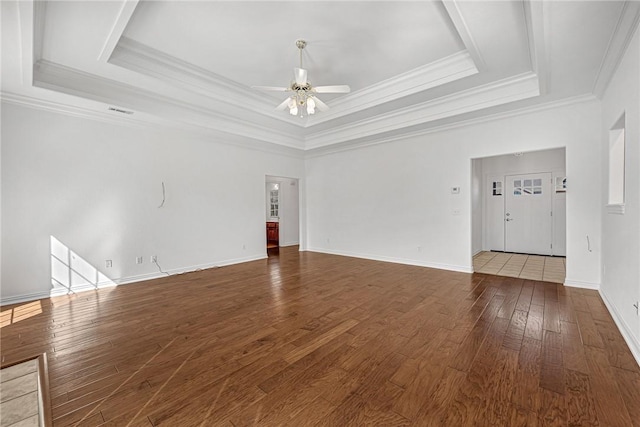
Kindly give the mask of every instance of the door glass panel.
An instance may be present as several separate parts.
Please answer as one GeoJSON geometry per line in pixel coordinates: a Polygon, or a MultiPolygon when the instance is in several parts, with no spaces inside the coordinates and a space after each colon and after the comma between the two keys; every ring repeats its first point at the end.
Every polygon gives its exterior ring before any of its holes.
{"type": "Polygon", "coordinates": [[[533,185],[536,186],[541,186],[542,184],[542,179],[534,179],[533,181],[533,185]]]}

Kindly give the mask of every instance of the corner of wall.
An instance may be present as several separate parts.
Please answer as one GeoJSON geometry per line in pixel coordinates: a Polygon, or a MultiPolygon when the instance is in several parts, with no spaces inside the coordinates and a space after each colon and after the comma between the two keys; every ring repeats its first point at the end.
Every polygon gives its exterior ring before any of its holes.
{"type": "Polygon", "coordinates": [[[583,289],[596,290],[600,290],[600,283],[594,282],[581,281],[579,280],[565,279],[564,286],[579,288],[583,289]]]}
{"type": "Polygon", "coordinates": [[[640,341],[638,341],[632,332],[631,328],[627,325],[623,318],[618,311],[612,301],[609,300],[606,293],[603,289],[599,289],[599,293],[614,321],[639,366],[640,366],[640,341]]]}

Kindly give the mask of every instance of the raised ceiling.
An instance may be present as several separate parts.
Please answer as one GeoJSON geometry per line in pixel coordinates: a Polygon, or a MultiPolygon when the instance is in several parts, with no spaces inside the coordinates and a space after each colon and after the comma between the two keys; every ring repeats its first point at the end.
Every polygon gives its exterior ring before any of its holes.
{"type": "Polygon", "coordinates": [[[327,150],[365,140],[382,139],[496,113],[603,92],[640,15],[638,2],[596,1],[317,1],[227,1],[195,2],[171,1],[2,1],[2,97],[9,102],[32,104],[135,123],[161,124],[212,133],[226,140],[288,147],[295,150],[327,150]],[[303,37],[308,43],[302,59],[315,85],[348,84],[353,90],[350,94],[321,96],[332,109],[309,117],[295,117],[274,108],[287,96],[283,93],[263,93],[250,88],[254,85],[288,86],[299,60],[295,40],[303,37]],[[129,115],[107,110],[110,106],[133,112],[129,115]]]}

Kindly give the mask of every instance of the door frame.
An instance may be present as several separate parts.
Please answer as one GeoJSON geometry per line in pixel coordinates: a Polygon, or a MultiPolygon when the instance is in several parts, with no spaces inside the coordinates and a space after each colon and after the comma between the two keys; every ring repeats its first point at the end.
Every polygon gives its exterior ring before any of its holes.
{"type": "MultiPolygon", "coordinates": [[[[522,152],[525,154],[558,150],[558,155],[564,157],[563,161],[554,160],[550,164],[536,160],[529,164],[530,168],[517,166],[506,158],[519,155],[515,152],[486,153],[470,157],[468,167],[468,184],[470,189],[474,189],[474,181],[477,177],[481,183],[480,190],[481,203],[474,205],[474,192],[470,190],[467,201],[471,214],[468,221],[469,230],[468,251],[469,268],[470,272],[474,271],[473,266],[474,248],[474,235],[478,232],[474,224],[479,223],[481,228],[479,234],[482,240],[480,251],[489,251],[487,235],[488,219],[487,201],[488,183],[490,177],[503,176],[524,173],[535,173],[541,169],[545,172],[551,172],[555,183],[556,178],[567,178],[568,167],[567,162],[568,155],[566,145],[522,152]],[[495,158],[503,158],[502,166],[494,163],[490,168],[483,162],[495,158]]],[[[567,210],[569,203],[567,192],[557,192],[553,187],[552,192],[553,202],[553,256],[569,257],[568,238],[568,230],[572,229],[569,219],[567,210]]],[[[504,201],[501,208],[501,218],[504,218],[504,201]]]]}
{"type": "MultiPolygon", "coordinates": [[[[282,208],[285,203],[289,203],[282,188],[284,182],[295,180],[298,194],[297,210],[298,214],[298,243],[300,251],[304,250],[305,241],[303,230],[306,225],[306,219],[302,208],[304,191],[302,187],[302,179],[295,177],[289,177],[281,175],[266,174],[263,183],[263,216],[266,215],[267,197],[266,185],[269,183],[277,183],[280,185],[279,192],[279,216],[278,220],[279,226],[279,247],[282,247],[283,237],[283,224],[286,224],[288,220],[285,215],[283,222],[282,208]]],[[[263,233],[265,253],[267,244],[266,237],[266,232],[263,233]]],[[[265,217],[265,224],[269,220],[265,217]]],[[[294,244],[286,246],[296,246],[294,244]]]]}

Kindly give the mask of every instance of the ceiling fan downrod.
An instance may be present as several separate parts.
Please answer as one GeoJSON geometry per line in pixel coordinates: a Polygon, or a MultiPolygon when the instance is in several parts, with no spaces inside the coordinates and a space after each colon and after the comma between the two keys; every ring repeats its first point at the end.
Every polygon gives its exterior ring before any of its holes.
{"type": "Polygon", "coordinates": [[[302,50],[306,47],[307,43],[306,41],[302,39],[298,39],[297,41],[296,39],[296,45],[299,50],[300,68],[303,68],[302,63],[302,50]]]}

